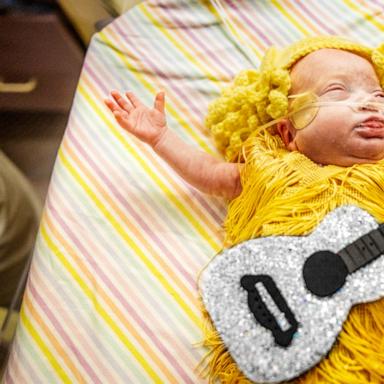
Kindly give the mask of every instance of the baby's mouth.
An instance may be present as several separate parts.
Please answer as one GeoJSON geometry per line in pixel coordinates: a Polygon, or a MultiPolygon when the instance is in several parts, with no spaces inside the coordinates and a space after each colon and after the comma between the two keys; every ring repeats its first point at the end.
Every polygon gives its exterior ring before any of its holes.
{"type": "Polygon", "coordinates": [[[372,118],[369,118],[364,121],[356,126],[355,130],[361,137],[366,138],[384,138],[384,120],[376,117],[372,118]]]}

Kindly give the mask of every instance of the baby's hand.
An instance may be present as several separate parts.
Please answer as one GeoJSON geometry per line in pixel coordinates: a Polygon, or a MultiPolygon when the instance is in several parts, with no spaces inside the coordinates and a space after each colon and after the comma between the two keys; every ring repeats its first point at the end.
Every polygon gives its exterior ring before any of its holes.
{"type": "Polygon", "coordinates": [[[141,102],[134,94],[133,92],[126,92],[126,97],[122,96],[118,91],[112,91],[111,94],[113,100],[109,99],[104,99],[105,103],[113,113],[117,121],[121,127],[134,135],[141,140],[147,143],[153,147],[155,147],[167,129],[166,120],[164,110],[164,102],[165,96],[164,92],[157,93],[154,103],[154,108],[149,108],[143,104],[141,102]]]}

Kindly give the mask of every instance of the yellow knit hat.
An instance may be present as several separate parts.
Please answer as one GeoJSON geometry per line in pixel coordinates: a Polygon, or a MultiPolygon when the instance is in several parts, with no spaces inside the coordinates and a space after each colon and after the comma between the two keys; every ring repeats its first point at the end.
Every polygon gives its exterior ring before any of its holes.
{"type": "Polygon", "coordinates": [[[270,48],[263,59],[259,70],[244,70],[236,76],[232,85],[224,90],[219,98],[209,106],[205,124],[211,130],[217,146],[224,153],[227,160],[234,161],[238,159],[243,143],[259,126],[286,115],[288,110],[288,95],[291,87],[290,70],[297,61],[310,53],[320,49],[327,48],[339,49],[352,52],[365,58],[371,62],[375,69],[382,87],[384,86],[384,43],[375,49],[359,44],[345,38],[334,36],[319,36],[302,39],[285,48],[280,50],[275,47],[270,48]]]}

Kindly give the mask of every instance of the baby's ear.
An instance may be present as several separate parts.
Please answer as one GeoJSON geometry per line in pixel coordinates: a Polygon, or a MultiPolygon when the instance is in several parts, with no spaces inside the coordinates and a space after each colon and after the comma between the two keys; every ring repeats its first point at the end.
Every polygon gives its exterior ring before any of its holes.
{"type": "Polygon", "coordinates": [[[291,151],[297,150],[295,141],[296,131],[289,120],[290,119],[284,119],[277,123],[277,124],[276,128],[286,148],[291,151]]]}

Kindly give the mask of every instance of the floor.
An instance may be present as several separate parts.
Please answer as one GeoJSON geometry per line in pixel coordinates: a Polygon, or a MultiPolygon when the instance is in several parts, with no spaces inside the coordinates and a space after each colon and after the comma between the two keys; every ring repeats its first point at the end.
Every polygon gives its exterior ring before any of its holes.
{"type": "Polygon", "coordinates": [[[0,112],[0,149],[16,164],[32,183],[42,202],[44,202],[56,156],[65,128],[68,118],[68,114],[40,113],[30,113],[0,112]]]}

